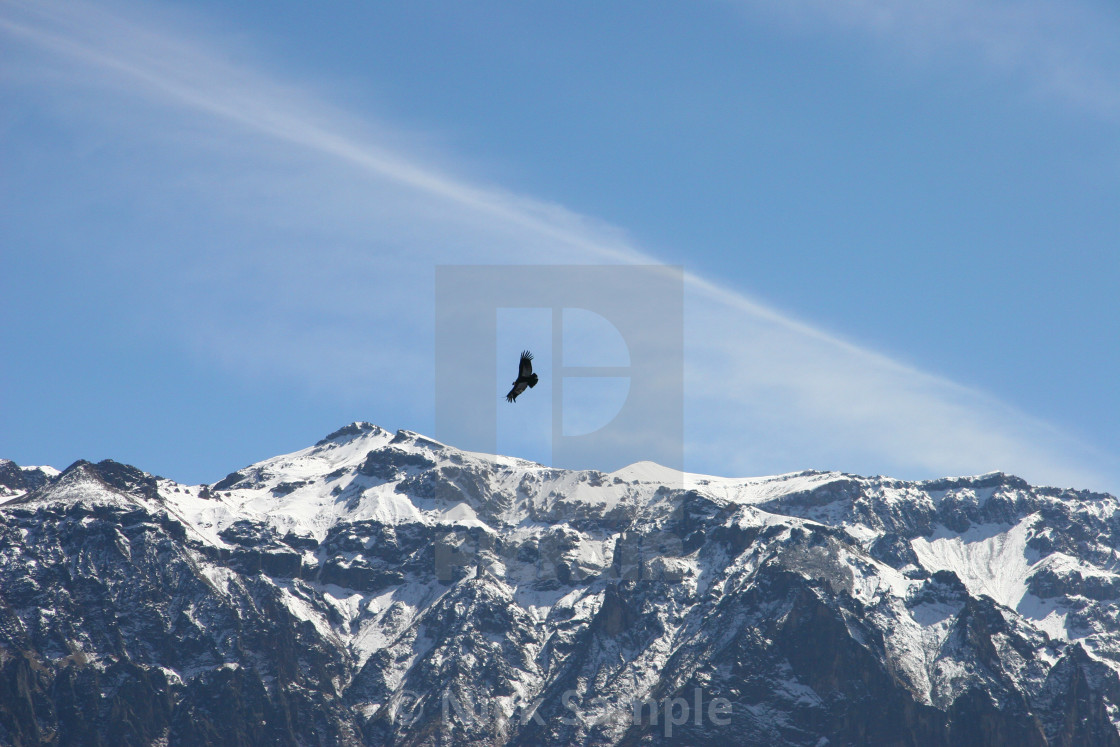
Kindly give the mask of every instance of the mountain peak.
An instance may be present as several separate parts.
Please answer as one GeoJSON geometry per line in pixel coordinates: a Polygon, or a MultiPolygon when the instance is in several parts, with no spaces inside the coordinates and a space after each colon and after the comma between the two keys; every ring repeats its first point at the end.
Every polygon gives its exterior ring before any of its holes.
{"type": "Polygon", "coordinates": [[[385,430],[374,424],[363,421],[355,421],[334,431],[316,443],[315,446],[322,446],[332,443],[342,443],[368,435],[379,435],[385,433],[385,430]]]}
{"type": "MultiPolygon", "coordinates": [[[[1002,473],[919,482],[812,471],[764,477],[728,478],[682,473],[643,461],[612,473],[557,469],[512,458],[464,451],[415,433],[355,421],[307,448],[245,466],[211,486],[185,486],[113,461],[80,462],[0,510],[0,681],[19,682],[32,706],[15,711],[0,701],[0,742],[36,742],[42,713],[62,743],[93,730],[107,743],[128,731],[133,742],[213,742],[208,723],[283,745],[305,726],[337,743],[631,743],[661,739],[660,725],[632,717],[634,704],[649,703],[666,720],[665,703],[727,701],[729,726],[689,717],[673,735],[688,743],[971,743],[996,733],[1015,743],[1112,744],[1120,740],[1120,625],[1113,623],[1120,594],[1120,504],[1113,497],[1037,488],[1002,473]],[[54,692],[85,700],[71,708],[56,707],[54,692]],[[77,675],[95,684],[67,689],[77,675]]],[[[13,464],[0,461],[0,474],[17,475],[13,464]]]]}

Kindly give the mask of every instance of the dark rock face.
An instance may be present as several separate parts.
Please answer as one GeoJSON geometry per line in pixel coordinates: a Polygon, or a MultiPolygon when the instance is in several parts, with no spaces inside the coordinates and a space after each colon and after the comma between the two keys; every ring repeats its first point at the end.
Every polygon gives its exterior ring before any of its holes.
{"type": "Polygon", "coordinates": [[[417,470],[425,470],[435,466],[435,462],[422,454],[411,453],[396,449],[386,449],[370,452],[360,468],[358,473],[388,481],[395,479],[402,475],[407,468],[411,467],[417,470]]]}
{"type": "Polygon", "coordinates": [[[317,442],[316,446],[326,446],[349,437],[359,437],[368,434],[382,432],[382,429],[375,425],[363,422],[356,422],[345,426],[329,434],[323,439],[317,442]]]}
{"type": "Polygon", "coordinates": [[[0,513],[0,586],[5,592],[0,619],[0,744],[150,744],[165,738],[176,744],[297,744],[296,735],[313,726],[327,738],[360,740],[361,731],[352,714],[333,699],[332,679],[345,668],[344,655],[291,615],[275,587],[247,573],[221,590],[198,568],[198,556],[154,516],[144,513],[75,507],[64,511],[51,505],[0,513]],[[178,672],[199,672],[186,680],[178,672]]]}
{"type": "Polygon", "coordinates": [[[184,487],[114,462],[78,462],[56,477],[0,462],[0,483],[18,497],[0,506],[0,745],[536,745],[540,744],[667,745],[1120,745],[1120,576],[1115,572],[1120,508],[1112,497],[1037,488],[1003,474],[915,483],[818,473],[782,476],[760,493],[662,486],[602,473],[573,473],[470,455],[402,430],[395,436],[366,423],[335,431],[309,450],[238,470],[213,486],[184,487]]]}
{"type": "Polygon", "coordinates": [[[41,487],[51,481],[51,476],[39,468],[24,468],[9,460],[0,459],[0,496],[2,496],[4,487],[12,492],[33,490],[41,487]]]}

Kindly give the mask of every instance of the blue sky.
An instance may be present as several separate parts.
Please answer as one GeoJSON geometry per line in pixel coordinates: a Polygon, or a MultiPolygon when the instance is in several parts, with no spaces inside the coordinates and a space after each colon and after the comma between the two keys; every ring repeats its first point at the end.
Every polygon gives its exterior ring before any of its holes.
{"type": "MultiPolygon", "coordinates": [[[[1040,483],[1120,490],[1118,363],[1120,259],[1120,8],[1104,2],[812,0],[637,4],[475,3],[16,2],[0,5],[0,453],[26,465],[112,457],[185,482],[212,481],[249,462],[299,448],[355,418],[426,432],[433,430],[433,277],[436,264],[669,263],[685,268],[685,467],[718,474],[763,474],[811,468],[915,478],[1005,470],[1040,483]]],[[[528,419],[502,450],[548,459],[528,419]]]]}

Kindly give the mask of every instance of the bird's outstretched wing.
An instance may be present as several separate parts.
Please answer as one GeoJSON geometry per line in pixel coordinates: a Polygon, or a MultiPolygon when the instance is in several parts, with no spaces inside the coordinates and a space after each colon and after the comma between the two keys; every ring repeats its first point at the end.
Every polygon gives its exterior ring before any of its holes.
{"type": "Polygon", "coordinates": [[[507,395],[506,398],[508,402],[515,402],[518,395],[524,392],[527,387],[527,383],[519,379],[507,395]]]}
{"type": "Polygon", "coordinates": [[[519,365],[519,379],[529,377],[532,373],[532,363],[533,355],[527,349],[521,353],[519,365]]]}

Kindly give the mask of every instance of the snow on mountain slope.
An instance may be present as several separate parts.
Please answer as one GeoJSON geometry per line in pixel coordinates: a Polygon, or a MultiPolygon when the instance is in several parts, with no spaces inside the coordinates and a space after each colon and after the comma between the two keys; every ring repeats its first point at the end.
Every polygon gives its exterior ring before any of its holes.
{"type": "Polygon", "coordinates": [[[665,706],[684,696],[727,701],[729,723],[701,716],[673,726],[688,743],[815,744],[826,741],[952,744],[981,738],[1016,744],[1120,744],[1120,521],[1113,496],[1035,487],[1001,473],[916,483],[817,471],[748,479],[685,474],[644,462],[610,473],[559,470],[516,459],[462,451],[411,432],[354,422],[306,449],[246,466],[213,485],[186,486],[111,462],[75,464],[61,473],[0,462],[0,612],[0,692],[16,693],[31,711],[0,708],[0,741],[31,740],[40,728],[79,730],[85,712],[109,735],[127,710],[144,704],[144,716],[127,721],[137,739],[206,743],[223,737],[206,725],[227,722],[270,743],[301,743],[296,723],[344,744],[671,742],[662,721],[634,717],[636,702],[665,706]],[[71,706],[50,695],[77,677],[85,683],[71,706]],[[214,710],[233,689],[239,692],[235,714],[214,710]]]}
{"type": "Polygon", "coordinates": [[[954,572],[974,595],[985,594],[1006,607],[1015,608],[1027,592],[1029,576],[1037,563],[1037,554],[1029,548],[1028,541],[1033,536],[1034,526],[1040,517],[1032,513],[1014,526],[1000,524],[971,526],[963,533],[954,532],[943,526],[938,526],[929,538],[917,537],[910,542],[922,568],[932,571],[947,570],[954,572]]]}
{"type": "Polygon", "coordinates": [[[60,474],[58,470],[49,466],[20,466],[9,460],[0,459],[0,504],[17,498],[25,494],[29,490],[39,487],[60,474]]]}

